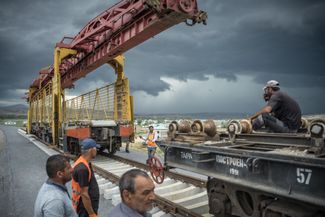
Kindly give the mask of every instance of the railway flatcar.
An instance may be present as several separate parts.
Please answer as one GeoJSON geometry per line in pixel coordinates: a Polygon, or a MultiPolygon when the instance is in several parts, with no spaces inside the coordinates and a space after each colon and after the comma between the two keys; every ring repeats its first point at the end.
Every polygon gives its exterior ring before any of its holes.
{"type": "MultiPolygon", "coordinates": [[[[324,186],[325,174],[325,126],[323,121],[311,123],[306,133],[288,134],[278,134],[263,132],[250,132],[249,135],[238,130],[240,122],[231,122],[225,132],[217,132],[212,120],[208,123],[196,121],[195,123],[172,123],[169,128],[168,138],[159,143],[165,148],[165,165],[167,169],[180,168],[207,176],[207,191],[209,199],[210,214],[222,217],[230,216],[253,217],[316,217],[325,216],[325,190],[324,186]]],[[[241,121],[240,127],[245,128],[245,124],[241,121]]]]}

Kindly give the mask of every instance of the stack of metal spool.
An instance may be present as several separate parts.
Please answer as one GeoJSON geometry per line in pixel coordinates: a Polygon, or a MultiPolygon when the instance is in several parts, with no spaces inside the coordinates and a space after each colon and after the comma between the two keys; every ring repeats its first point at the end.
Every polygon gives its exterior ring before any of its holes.
{"type": "MultiPolygon", "coordinates": [[[[245,119],[243,119],[239,121],[237,120],[232,120],[228,122],[227,129],[228,133],[235,134],[251,134],[253,131],[252,124],[249,120],[245,119]]],[[[304,118],[301,118],[301,129],[304,129],[310,133],[312,128],[316,129],[315,126],[319,126],[319,128],[325,128],[325,120],[321,119],[314,119],[312,120],[304,118]]]]}
{"type": "Polygon", "coordinates": [[[217,128],[213,120],[207,120],[202,122],[201,120],[189,121],[191,120],[182,120],[178,122],[174,121],[169,125],[169,135],[175,135],[176,131],[179,134],[200,134],[205,135],[210,137],[214,137],[217,133],[217,128]]]}

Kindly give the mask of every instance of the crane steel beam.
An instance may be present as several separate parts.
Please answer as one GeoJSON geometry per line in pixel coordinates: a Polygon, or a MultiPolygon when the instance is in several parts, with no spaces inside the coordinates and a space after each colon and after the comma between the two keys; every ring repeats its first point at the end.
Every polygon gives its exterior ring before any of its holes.
{"type": "MultiPolygon", "coordinates": [[[[56,47],[65,48],[69,48],[77,51],[76,55],[71,55],[62,60],[60,65],[61,83],[62,89],[73,87],[73,83],[77,80],[83,77],[100,66],[108,62],[119,55],[172,26],[184,21],[192,20],[192,23],[187,22],[188,26],[203,22],[204,24],[207,17],[206,13],[198,10],[197,4],[197,0],[123,0],[107,10],[92,20],[72,39],[70,43],[64,43],[67,37],[63,38],[61,42],[57,43],[56,47]]],[[[41,76],[31,86],[40,88],[52,79],[54,74],[53,67],[48,67],[48,73],[42,72],[41,76]]]]}

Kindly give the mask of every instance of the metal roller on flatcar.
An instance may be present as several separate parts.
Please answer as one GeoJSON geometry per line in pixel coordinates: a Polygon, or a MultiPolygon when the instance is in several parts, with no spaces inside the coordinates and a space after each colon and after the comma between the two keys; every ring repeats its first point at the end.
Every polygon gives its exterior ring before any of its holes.
{"type": "Polygon", "coordinates": [[[217,134],[217,128],[213,120],[199,121],[201,120],[194,120],[193,122],[189,120],[182,120],[178,122],[174,121],[169,125],[168,138],[170,140],[188,140],[194,143],[201,142],[199,141],[215,140],[219,140],[219,136],[217,134]]]}

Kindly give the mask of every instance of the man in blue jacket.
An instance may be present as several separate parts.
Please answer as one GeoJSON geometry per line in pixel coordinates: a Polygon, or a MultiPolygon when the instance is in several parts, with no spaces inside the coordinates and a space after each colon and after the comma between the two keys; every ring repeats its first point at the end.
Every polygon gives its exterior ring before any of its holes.
{"type": "Polygon", "coordinates": [[[34,217],[77,217],[77,215],[73,208],[69,193],[65,184],[71,180],[72,176],[72,169],[70,164],[67,158],[61,155],[54,155],[49,157],[46,163],[46,171],[48,176],[48,180],[43,184],[38,194],[35,202],[34,211],[34,217]]]}

